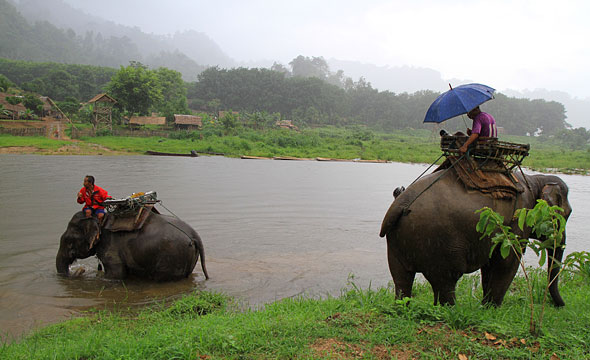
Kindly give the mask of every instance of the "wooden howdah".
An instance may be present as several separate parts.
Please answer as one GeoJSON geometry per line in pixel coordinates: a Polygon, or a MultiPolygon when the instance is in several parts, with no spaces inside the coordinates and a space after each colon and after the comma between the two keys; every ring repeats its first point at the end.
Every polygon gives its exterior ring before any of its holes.
{"type": "Polygon", "coordinates": [[[458,177],[469,190],[475,190],[489,194],[496,198],[513,198],[524,189],[513,174],[513,170],[516,166],[522,171],[520,167],[524,158],[528,156],[530,145],[500,141],[496,138],[480,138],[474,143],[470,145],[466,154],[462,154],[459,150],[468,138],[465,134],[453,135],[443,134],[441,138],[441,149],[446,159],[435,171],[451,168],[455,171],[458,177]]]}
{"type": "MultiPolygon", "coordinates": [[[[467,155],[476,161],[478,165],[478,170],[486,172],[501,172],[509,175],[515,167],[520,167],[525,157],[529,154],[530,144],[521,144],[501,141],[496,138],[484,138],[482,137],[469,147],[467,155]]],[[[441,138],[441,149],[446,157],[459,157],[462,155],[459,150],[468,138],[468,136],[462,135],[443,135],[441,138]]]]}

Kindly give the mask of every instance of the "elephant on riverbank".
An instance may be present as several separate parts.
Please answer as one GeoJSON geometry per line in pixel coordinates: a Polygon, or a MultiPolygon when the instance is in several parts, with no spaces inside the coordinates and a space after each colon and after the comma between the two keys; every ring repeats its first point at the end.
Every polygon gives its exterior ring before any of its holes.
{"type": "MultiPolygon", "coordinates": [[[[435,172],[420,179],[398,194],[386,214],[382,223],[380,237],[387,236],[387,253],[390,272],[393,278],[397,298],[410,297],[416,272],[422,273],[432,287],[434,294],[434,303],[454,304],[456,283],[462,275],[481,269],[481,276],[483,292],[483,303],[500,305],[518,269],[519,261],[512,252],[506,259],[501,258],[498,246],[490,258],[491,240],[482,238],[475,228],[480,216],[474,212],[486,206],[504,216],[505,224],[511,226],[513,232],[524,238],[532,238],[531,229],[520,230],[513,215],[517,208],[534,208],[537,199],[544,199],[551,205],[556,205],[564,209],[564,218],[568,218],[572,210],[568,201],[568,187],[559,177],[550,175],[532,175],[514,174],[524,190],[513,199],[500,199],[472,190],[467,190],[454,171],[443,173],[435,172]]],[[[555,279],[550,286],[550,294],[555,305],[561,306],[565,304],[558,290],[558,268],[549,269],[549,280],[555,279]]],[[[565,231],[562,248],[548,250],[548,255],[561,262],[565,244],[565,231]]]]}
{"type": "Polygon", "coordinates": [[[96,218],[86,218],[82,211],[74,214],[60,240],[60,245],[56,258],[56,267],[59,274],[69,275],[69,266],[77,259],[81,259],[96,255],[104,267],[105,277],[113,279],[123,279],[129,275],[161,281],[175,280],[187,277],[191,274],[200,256],[202,269],[205,277],[209,278],[205,264],[205,256],[202,242],[196,231],[184,222],[176,218],[152,212],[143,225],[139,230],[114,232],[100,227],[96,218]]]}

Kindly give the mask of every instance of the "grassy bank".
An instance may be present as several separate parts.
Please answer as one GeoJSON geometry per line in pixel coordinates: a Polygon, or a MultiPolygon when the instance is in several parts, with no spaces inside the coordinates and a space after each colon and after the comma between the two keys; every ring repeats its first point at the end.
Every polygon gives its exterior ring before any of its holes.
{"type": "MultiPolygon", "coordinates": [[[[325,127],[327,128],[309,129],[298,132],[283,130],[256,131],[249,129],[235,130],[227,134],[219,129],[190,132],[172,132],[168,138],[154,137],[130,137],[108,136],[86,137],[75,143],[53,140],[40,137],[20,137],[0,135],[0,148],[29,146],[35,148],[37,153],[54,154],[75,154],[77,147],[82,154],[121,154],[128,153],[141,154],[148,150],[165,152],[186,153],[195,150],[202,153],[213,152],[235,157],[245,155],[266,157],[289,156],[304,158],[314,158],[318,157],[346,159],[385,160],[399,162],[424,163],[433,163],[440,155],[440,139],[436,133],[428,130],[402,130],[391,133],[379,133],[364,129],[355,128],[351,129],[325,127]]],[[[531,145],[530,155],[525,159],[523,165],[534,170],[584,174],[590,170],[590,150],[574,150],[557,141],[534,137],[504,136],[501,140],[531,145]]]]}
{"type": "MultiPolygon", "coordinates": [[[[590,334],[587,330],[590,325],[590,280],[586,276],[565,273],[559,286],[567,306],[561,309],[547,306],[543,324],[543,333],[538,337],[531,337],[528,332],[528,311],[526,287],[523,278],[516,278],[501,308],[480,306],[481,290],[477,276],[463,277],[458,288],[458,305],[449,307],[432,305],[432,293],[428,285],[418,283],[415,287],[416,297],[408,304],[402,300],[395,300],[391,289],[360,290],[352,283],[338,298],[318,299],[286,299],[270,304],[259,310],[240,311],[230,299],[220,294],[200,292],[185,297],[170,306],[159,305],[136,313],[96,311],[79,318],[46,327],[19,341],[0,347],[0,357],[4,359],[301,359],[518,359],[581,359],[590,357],[590,334]]],[[[547,273],[535,272],[535,283],[544,284],[547,273]]],[[[535,299],[540,302],[543,286],[539,285],[535,291],[535,299]]]]}

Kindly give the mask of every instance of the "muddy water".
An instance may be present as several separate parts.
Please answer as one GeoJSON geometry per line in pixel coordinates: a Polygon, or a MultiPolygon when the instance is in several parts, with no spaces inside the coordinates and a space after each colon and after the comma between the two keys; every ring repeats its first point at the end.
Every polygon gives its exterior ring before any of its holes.
{"type": "MultiPolygon", "coordinates": [[[[62,156],[0,155],[0,333],[3,338],[11,339],[42,325],[66,319],[90,308],[129,308],[177,298],[196,289],[216,290],[235,296],[247,305],[255,306],[286,297],[336,295],[347,286],[347,279],[352,275],[356,284],[365,288],[385,286],[390,280],[385,253],[385,241],[377,236],[381,221],[392,199],[392,189],[399,185],[409,185],[427,166],[394,163],[380,164],[303,161],[242,160],[217,157],[184,158],[136,156],[62,156]],[[106,281],[97,270],[96,258],[81,260],[74,265],[87,270],[81,278],[64,279],[56,275],[55,259],[60,237],[72,215],[81,208],[74,199],[85,174],[95,175],[98,185],[105,188],[115,197],[124,197],[134,192],[155,190],[162,201],[161,212],[171,211],[196,229],[203,239],[210,278],[206,282],[198,264],[189,279],[168,283],[106,281]]],[[[574,212],[568,224],[568,252],[587,249],[586,231],[590,226],[584,218],[590,202],[590,179],[582,176],[562,176],[571,188],[570,198],[574,212]]]]}

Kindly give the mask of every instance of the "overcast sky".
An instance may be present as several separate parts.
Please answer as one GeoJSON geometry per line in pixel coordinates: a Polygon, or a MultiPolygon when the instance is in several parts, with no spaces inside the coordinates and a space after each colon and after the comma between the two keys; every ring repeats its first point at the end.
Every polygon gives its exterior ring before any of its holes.
{"type": "Polygon", "coordinates": [[[167,34],[190,29],[205,33],[218,44],[227,55],[238,61],[273,60],[286,64],[299,55],[359,61],[377,65],[427,67],[441,72],[443,78],[469,79],[489,85],[499,90],[510,89],[520,90],[541,88],[564,91],[580,98],[590,98],[590,0],[484,0],[410,0],[406,1],[392,0],[192,0],[102,0],[99,4],[94,0],[64,0],[75,7],[121,24],[138,27],[148,33],[167,34]]]}

